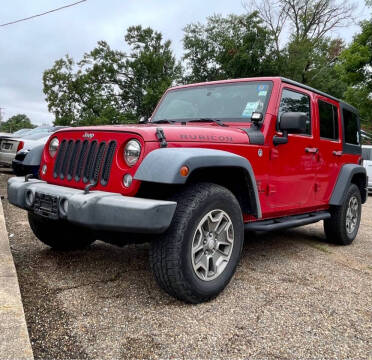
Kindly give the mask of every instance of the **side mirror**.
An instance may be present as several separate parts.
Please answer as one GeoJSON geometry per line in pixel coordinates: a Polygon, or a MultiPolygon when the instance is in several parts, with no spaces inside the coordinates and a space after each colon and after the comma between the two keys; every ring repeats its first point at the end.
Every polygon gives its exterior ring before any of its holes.
{"type": "Polygon", "coordinates": [[[286,112],[281,115],[280,119],[279,130],[283,132],[283,136],[273,136],[273,144],[275,145],[286,144],[288,141],[288,133],[306,133],[306,125],[309,120],[308,116],[304,113],[298,112],[286,112]]]}
{"type": "Polygon", "coordinates": [[[309,120],[308,116],[304,113],[298,112],[286,112],[281,115],[280,120],[279,129],[284,132],[297,134],[295,133],[305,133],[306,131],[306,125],[308,120],[309,120]]]}
{"type": "Polygon", "coordinates": [[[148,122],[148,118],[143,116],[139,119],[139,124],[144,124],[148,122]]]}

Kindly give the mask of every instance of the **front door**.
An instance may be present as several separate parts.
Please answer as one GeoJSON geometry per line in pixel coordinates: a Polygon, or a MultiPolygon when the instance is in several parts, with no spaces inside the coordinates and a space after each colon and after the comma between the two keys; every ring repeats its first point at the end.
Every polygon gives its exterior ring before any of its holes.
{"type": "Polygon", "coordinates": [[[285,84],[282,88],[279,109],[278,107],[277,130],[279,127],[280,115],[285,112],[302,112],[307,114],[309,118],[305,133],[299,134],[288,134],[288,143],[275,146],[272,147],[270,161],[271,171],[270,169],[269,199],[272,216],[279,216],[283,213],[287,214],[292,213],[301,213],[311,209],[315,204],[314,186],[315,182],[317,149],[314,141],[315,119],[312,96],[311,92],[285,84]]]}

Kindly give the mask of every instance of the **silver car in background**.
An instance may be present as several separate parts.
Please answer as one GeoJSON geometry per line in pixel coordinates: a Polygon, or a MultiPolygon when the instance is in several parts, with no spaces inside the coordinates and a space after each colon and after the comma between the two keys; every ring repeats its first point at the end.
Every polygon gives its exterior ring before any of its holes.
{"type": "Polygon", "coordinates": [[[363,165],[366,169],[368,178],[368,192],[371,193],[372,193],[372,145],[363,145],[362,148],[363,165]]]}
{"type": "Polygon", "coordinates": [[[2,137],[0,140],[0,166],[12,166],[12,162],[15,157],[17,152],[23,149],[30,149],[37,145],[39,139],[45,138],[45,142],[52,133],[56,131],[62,127],[44,126],[35,128],[28,132],[24,136],[16,137],[2,137]]]}

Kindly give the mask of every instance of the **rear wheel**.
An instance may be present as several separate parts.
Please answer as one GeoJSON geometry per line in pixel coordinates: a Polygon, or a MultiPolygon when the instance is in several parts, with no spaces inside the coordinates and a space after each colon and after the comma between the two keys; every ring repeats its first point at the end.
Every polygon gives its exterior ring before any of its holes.
{"type": "Polygon", "coordinates": [[[331,207],[331,218],[324,221],[324,228],[327,239],[331,242],[341,245],[348,245],[352,243],[358,232],[361,216],[361,197],[359,189],[355,184],[351,184],[347,192],[344,203],[340,206],[331,207]]]}
{"type": "Polygon", "coordinates": [[[48,219],[29,212],[28,215],[29,224],[34,234],[40,241],[56,250],[61,250],[65,251],[82,249],[92,244],[95,240],[93,233],[88,230],[64,221],[48,219]]]}
{"type": "Polygon", "coordinates": [[[238,202],[232,193],[225,188],[218,185],[207,183],[191,184],[181,193],[176,196],[177,208],[171,226],[160,239],[151,243],[150,258],[150,263],[155,277],[160,286],[169,294],[186,302],[197,303],[210,300],[219,294],[228,284],[234,273],[240,257],[244,236],[244,228],[241,210],[238,202]]]}

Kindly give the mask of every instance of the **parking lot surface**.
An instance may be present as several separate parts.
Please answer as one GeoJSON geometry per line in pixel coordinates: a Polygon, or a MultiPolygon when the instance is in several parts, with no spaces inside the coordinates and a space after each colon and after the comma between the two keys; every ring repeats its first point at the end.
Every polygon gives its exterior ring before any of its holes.
{"type": "MultiPolygon", "coordinates": [[[[3,203],[12,252],[17,270],[34,355],[36,359],[106,359],[183,358],[188,359],[245,358],[249,357],[271,359],[304,358],[372,359],[372,197],[363,208],[363,217],[358,237],[351,246],[343,247],[326,244],[321,223],[286,231],[247,236],[239,267],[231,283],[217,299],[200,305],[187,305],[168,296],[157,286],[148,266],[148,245],[133,245],[122,248],[112,246],[98,241],[87,250],[68,253],[58,253],[45,246],[34,237],[28,225],[26,212],[9,204],[5,196],[3,203]]],[[[11,175],[4,171],[0,175],[0,194],[6,196],[6,180],[11,175]]]]}

